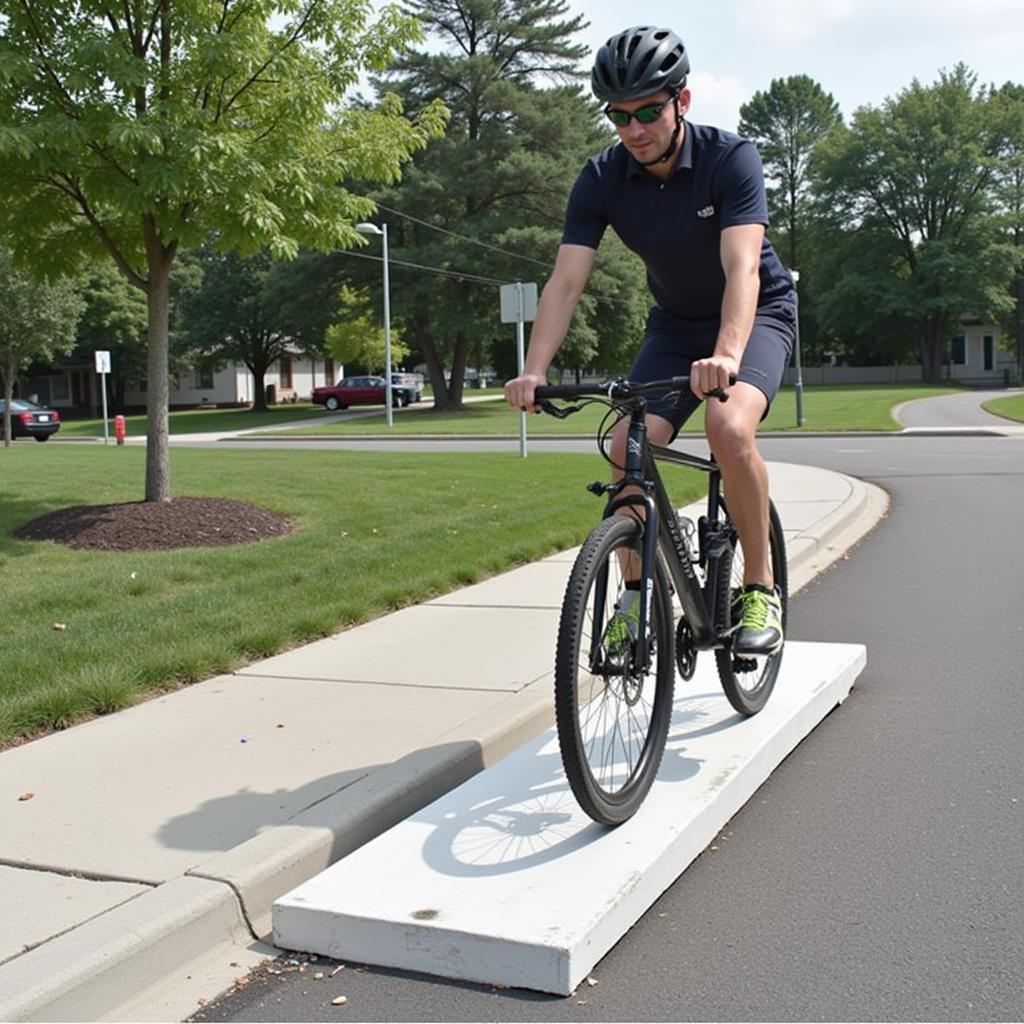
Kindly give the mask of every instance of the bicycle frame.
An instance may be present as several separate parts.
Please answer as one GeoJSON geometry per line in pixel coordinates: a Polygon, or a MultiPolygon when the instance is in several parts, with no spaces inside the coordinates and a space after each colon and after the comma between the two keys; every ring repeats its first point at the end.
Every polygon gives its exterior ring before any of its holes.
{"type": "MultiPolygon", "coordinates": [[[[720,490],[720,473],[715,461],[650,443],[647,438],[646,403],[641,398],[631,411],[623,478],[611,488],[603,516],[618,515],[623,508],[643,506],[646,525],[641,556],[643,587],[640,593],[640,636],[637,658],[646,671],[651,662],[649,612],[659,545],[697,649],[706,650],[721,646],[727,639],[718,632],[714,608],[723,556],[729,548],[728,542],[716,532],[720,490]],[[694,569],[693,551],[690,540],[684,536],[657,467],[658,460],[709,473],[708,513],[706,527],[699,539],[698,560],[706,566],[706,581],[703,587],[694,569]],[[642,493],[619,496],[626,487],[637,487],[642,493]]],[[[604,607],[605,583],[599,587],[596,603],[598,608],[604,607]]],[[[595,648],[591,655],[596,658],[596,638],[601,635],[604,623],[596,623],[595,648]]]]}

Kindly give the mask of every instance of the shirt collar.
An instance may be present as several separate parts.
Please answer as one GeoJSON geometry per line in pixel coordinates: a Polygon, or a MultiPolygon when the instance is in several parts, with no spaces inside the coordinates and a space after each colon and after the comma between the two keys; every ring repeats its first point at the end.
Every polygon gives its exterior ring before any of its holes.
{"type": "MultiPolygon", "coordinates": [[[[683,143],[678,154],[670,177],[683,168],[689,170],[693,168],[693,132],[692,125],[684,119],[684,133],[683,143]]],[[[626,154],[628,162],[627,177],[635,177],[647,171],[627,149],[626,154]]]]}

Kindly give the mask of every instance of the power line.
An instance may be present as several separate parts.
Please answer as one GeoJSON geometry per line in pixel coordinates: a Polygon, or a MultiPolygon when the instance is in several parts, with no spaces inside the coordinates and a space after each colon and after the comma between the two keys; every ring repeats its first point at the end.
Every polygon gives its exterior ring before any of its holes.
{"type": "Polygon", "coordinates": [[[553,264],[542,261],[506,250],[487,242],[468,236],[462,235],[458,233],[428,222],[402,211],[391,208],[379,202],[375,204],[381,209],[457,239],[477,245],[500,254],[537,265],[549,271],[553,269],[553,264]]]}
{"type": "MultiPolygon", "coordinates": [[[[431,267],[397,259],[389,255],[389,265],[414,269],[442,276],[476,283],[500,286],[509,283],[503,280],[490,278],[459,271],[452,271],[441,268],[431,267]]],[[[342,255],[379,262],[383,262],[383,257],[346,250],[337,250],[342,255]]]]}
{"type": "MultiPolygon", "coordinates": [[[[409,220],[454,238],[479,246],[497,253],[535,264],[549,271],[554,269],[554,265],[514,253],[470,236],[466,236],[423,220],[405,212],[387,206],[379,202],[375,205],[380,209],[409,220]]],[[[441,275],[482,283],[501,285],[509,282],[456,272],[449,272],[439,269],[395,260],[391,258],[390,262],[403,266],[441,275]]],[[[597,299],[619,305],[628,305],[630,300],[591,290],[591,294],[597,299]]],[[[381,258],[368,255],[362,258],[381,260],[381,258]]],[[[360,257],[361,254],[351,253],[360,257]]]]}

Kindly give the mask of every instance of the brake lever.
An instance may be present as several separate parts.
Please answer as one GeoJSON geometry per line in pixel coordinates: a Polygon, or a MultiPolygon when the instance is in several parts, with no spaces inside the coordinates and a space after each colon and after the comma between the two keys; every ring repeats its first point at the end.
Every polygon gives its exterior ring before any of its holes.
{"type": "Polygon", "coordinates": [[[537,403],[537,407],[546,413],[560,419],[565,419],[572,414],[581,410],[582,406],[578,405],[561,407],[555,405],[549,400],[545,399],[537,403]]]}
{"type": "MultiPolygon", "coordinates": [[[[705,397],[713,397],[724,403],[724,402],[728,400],[728,394],[721,388],[715,388],[706,393],[705,397]]],[[[737,383],[737,376],[731,374],[729,377],[728,383],[730,387],[737,383]]]]}

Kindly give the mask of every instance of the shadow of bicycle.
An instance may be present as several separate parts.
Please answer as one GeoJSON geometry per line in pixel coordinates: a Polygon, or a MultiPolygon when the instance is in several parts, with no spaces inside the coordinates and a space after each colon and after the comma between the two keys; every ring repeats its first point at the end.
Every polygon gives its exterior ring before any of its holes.
{"type": "MultiPolygon", "coordinates": [[[[456,877],[486,877],[525,871],[575,853],[609,835],[609,829],[592,821],[578,806],[566,779],[556,738],[549,732],[518,749],[513,755],[468,782],[448,796],[417,813],[410,821],[431,826],[423,847],[423,859],[437,872],[456,877]]],[[[738,715],[721,718],[722,694],[718,692],[678,698],[656,785],[671,785],[689,780],[699,773],[704,762],[688,755],[688,745],[697,737],[720,731],[742,720],[738,715]]]]}

